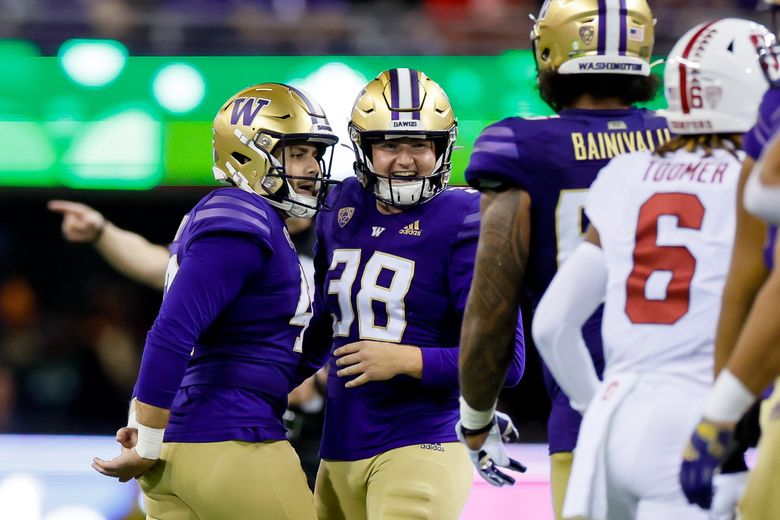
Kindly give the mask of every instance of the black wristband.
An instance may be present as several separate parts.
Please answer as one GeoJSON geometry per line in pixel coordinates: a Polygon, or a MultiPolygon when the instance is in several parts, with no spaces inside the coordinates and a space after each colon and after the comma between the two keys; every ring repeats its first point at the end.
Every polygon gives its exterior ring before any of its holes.
{"type": "Polygon", "coordinates": [[[491,429],[495,422],[495,418],[491,418],[491,421],[484,426],[480,428],[476,429],[469,429],[465,427],[461,424],[460,428],[461,432],[464,436],[472,436],[482,434],[487,432],[491,429]]]}

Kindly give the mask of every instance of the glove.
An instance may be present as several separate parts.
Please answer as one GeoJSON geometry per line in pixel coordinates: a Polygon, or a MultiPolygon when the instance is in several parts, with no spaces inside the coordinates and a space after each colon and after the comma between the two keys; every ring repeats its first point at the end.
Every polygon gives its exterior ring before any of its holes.
{"type": "Polygon", "coordinates": [[[683,455],[683,460],[680,472],[680,483],[683,491],[689,503],[695,504],[704,509],[710,509],[713,495],[713,476],[719,471],[722,464],[729,454],[733,444],[734,432],[734,426],[726,426],[715,423],[703,418],[692,435],[683,455]]]}
{"type": "Polygon", "coordinates": [[[734,473],[721,473],[713,478],[714,495],[712,501],[710,513],[710,520],[735,520],[738,502],[744,492],[749,474],[748,471],[734,473]]]}
{"type": "Polygon", "coordinates": [[[515,479],[497,468],[501,467],[524,473],[527,468],[519,462],[509,457],[503,443],[514,442],[519,439],[519,434],[508,415],[501,412],[496,411],[491,422],[480,430],[468,430],[463,428],[460,421],[456,424],[456,433],[460,442],[467,446],[469,456],[473,464],[483,479],[495,486],[501,487],[507,484],[511,485],[515,484],[515,479]],[[475,435],[488,432],[487,438],[480,449],[474,450],[469,449],[466,440],[466,435],[475,435]]]}

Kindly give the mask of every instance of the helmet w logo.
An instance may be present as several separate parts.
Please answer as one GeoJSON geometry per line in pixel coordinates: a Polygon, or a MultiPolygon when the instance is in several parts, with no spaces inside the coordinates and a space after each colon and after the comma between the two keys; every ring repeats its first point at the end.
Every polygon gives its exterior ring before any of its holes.
{"type": "Polygon", "coordinates": [[[240,118],[242,121],[241,125],[250,126],[257,114],[262,108],[270,103],[270,100],[261,98],[236,98],[233,104],[233,110],[231,116],[231,125],[237,125],[240,118]]]}

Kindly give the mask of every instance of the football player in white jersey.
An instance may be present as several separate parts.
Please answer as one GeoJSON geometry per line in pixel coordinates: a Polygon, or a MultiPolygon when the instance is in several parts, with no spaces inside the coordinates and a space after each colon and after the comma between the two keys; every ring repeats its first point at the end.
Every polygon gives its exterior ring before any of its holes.
{"type": "Polygon", "coordinates": [[[696,26],[674,46],[664,76],[669,108],[666,119],[677,137],[654,152],[638,152],[614,158],[599,174],[588,195],[586,213],[591,222],[585,241],[559,270],[537,309],[532,330],[539,350],[576,409],[585,411],[563,517],[582,516],[595,519],[705,519],[707,513],[687,503],[678,483],[679,456],[703,406],[712,377],[715,327],[734,236],[737,183],[741,167],[740,135],[752,126],[766,82],[759,69],[754,37],[770,37],[766,28],[745,20],[727,19],[696,26]],[[581,326],[603,299],[605,303],[602,329],[606,365],[603,382],[599,382],[582,340],[581,326]]]}

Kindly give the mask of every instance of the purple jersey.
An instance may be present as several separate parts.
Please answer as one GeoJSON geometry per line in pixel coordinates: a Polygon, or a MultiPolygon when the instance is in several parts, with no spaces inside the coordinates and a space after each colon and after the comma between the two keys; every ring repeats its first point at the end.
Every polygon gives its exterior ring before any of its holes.
{"type": "Polygon", "coordinates": [[[260,197],[236,188],[213,190],[184,217],[173,245],[166,283],[166,294],[157,319],[148,336],[137,386],[137,396],[143,402],[172,410],[165,436],[166,442],[213,442],[231,440],[254,442],[286,439],[282,418],[300,357],[298,338],[307,322],[309,306],[308,291],[302,292],[301,273],[296,254],[283,221],[276,209],[260,197]]]}
{"type": "MultiPolygon", "coordinates": [[[[458,419],[458,350],[461,322],[471,281],[479,229],[479,195],[472,190],[449,188],[427,203],[394,215],[381,215],[376,206],[376,199],[362,187],[355,178],[349,178],[330,196],[335,210],[318,215],[315,259],[316,279],[316,299],[311,331],[317,329],[324,315],[331,326],[333,349],[361,340],[373,340],[419,346],[422,350],[423,372],[421,380],[401,375],[386,381],[371,382],[356,388],[344,388],[347,379],[336,375],[337,367],[333,355],[329,361],[328,396],[321,457],[335,460],[360,460],[400,446],[456,441],[454,426],[458,419]]],[[[521,319],[517,329],[515,357],[506,384],[517,384],[525,364],[521,319]]],[[[309,349],[309,335],[303,349],[309,349]]]]}
{"type": "MultiPolygon", "coordinates": [[[[601,168],[614,156],[629,152],[654,149],[671,138],[664,119],[644,109],[631,108],[612,110],[563,109],[558,116],[530,119],[508,118],[486,128],[476,142],[466,173],[467,182],[479,189],[503,186],[519,187],[531,196],[531,229],[530,248],[524,284],[532,302],[536,306],[559,266],[581,241],[588,224],[584,209],[588,189],[601,168]]],[[[548,369],[544,367],[545,383],[553,404],[548,426],[548,434],[551,453],[574,450],[581,416],[569,407],[568,399],[555,382],[548,369]]],[[[583,334],[599,375],[604,368],[601,337],[601,308],[583,327],[583,334]]]]}
{"type": "Polygon", "coordinates": [[[769,88],[765,93],[759,108],[759,114],[756,124],[744,135],[743,144],[743,148],[748,155],[755,160],[758,159],[765,146],[780,127],[780,88],[769,88]]]}

